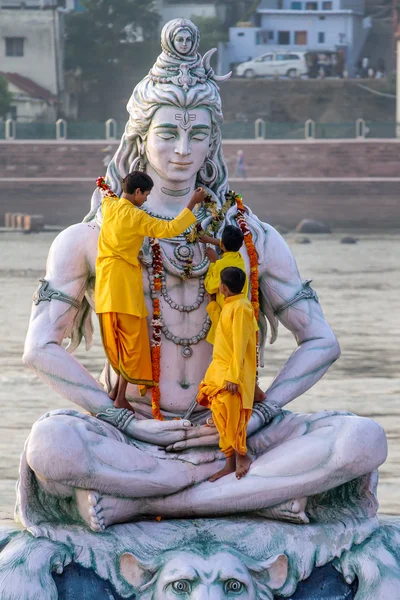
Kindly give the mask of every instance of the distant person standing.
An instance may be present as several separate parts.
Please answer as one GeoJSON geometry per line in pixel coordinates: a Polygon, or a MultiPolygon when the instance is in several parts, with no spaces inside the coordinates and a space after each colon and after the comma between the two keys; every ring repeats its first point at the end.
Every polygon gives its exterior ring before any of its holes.
{"type": "Polygon", "coordinates": [[[362,64],[361,75],[362,78],[366,78],[368,77],[369,59],[368,57],[364,57],[362,60],[362,64]]]}
{"type": "Polygon", "coordinates": [[[235,173],[235,177],[246,178],[247,178],[246,167],[244,159],[244,155],[242,150],[239,150],[237,153],[236,169],[235,173]]]}

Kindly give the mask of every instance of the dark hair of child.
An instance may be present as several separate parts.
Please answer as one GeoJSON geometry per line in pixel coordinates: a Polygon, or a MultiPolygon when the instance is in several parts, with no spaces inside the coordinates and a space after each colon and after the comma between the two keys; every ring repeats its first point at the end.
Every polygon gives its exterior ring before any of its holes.
{"type": "Polygon", "coordinates": [[[143,172],[139,171],[131,171],[122,181],[122,187],[124,192],[128,194],[134,194],[137,188],[143,193],[152,189],[154,185],[153,181],[150,176],[143,172]]]}
{"type": "Polygon", "coordinates": [[[246,279],[246,275],[242,269],[235,267],[227,267],[221,271],[221,282],[229,289],[231,293],[236,295],[241,293],[244,287],[246,279]]]}
{"type": "Polygon", "coordinates": [[[224,228],[222,235],[221,241],[226,251],[235,252],[239,251],[243,243],[244,237],[243,233],[239,228],[234,226],[229,225],[224,228]]]}

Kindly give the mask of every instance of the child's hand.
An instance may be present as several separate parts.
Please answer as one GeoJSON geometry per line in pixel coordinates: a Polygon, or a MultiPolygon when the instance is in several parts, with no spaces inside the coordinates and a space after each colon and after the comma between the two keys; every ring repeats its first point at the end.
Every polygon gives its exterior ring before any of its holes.
{"type": "Polygon", "coordinates": [[[239,390],[239,388],[238,384],[226,381],[226,384],[225,389],[231,393],[232,394],[237,394],[239,390]]]}
{"type": "Polygon", "coordinates": [[[207,244],[211,244],[219,247],[220,245],[220,240],[207,235],[202,235],[199,239],[200,242],[207,244]]]}
{"type": "Polygon", "coordinates": [[[218,260],[218,256],[214,249],[210,249],[212,248],[207,248],[206,251],[206,256],[210,262],[214,263],[218,260]]]}
{"type": "Polygon", "coordinates": [[[197,204],[204,202],[205,199],[207,194],[206,190],[200,187],[198,187],[194,192],[189,202],[188,207],[191,211],[197,204]]]}

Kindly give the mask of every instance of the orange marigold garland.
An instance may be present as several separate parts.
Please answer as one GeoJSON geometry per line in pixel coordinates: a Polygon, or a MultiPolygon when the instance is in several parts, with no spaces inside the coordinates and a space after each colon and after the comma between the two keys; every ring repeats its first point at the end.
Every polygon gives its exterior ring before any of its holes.
{"type": "Polygon", "coordinates": [[[104,196],[117,197],[118,197],[111,189],[109,185],[105,181],[104,177],[100,177],[96,179],[96,184],[99,189],[100,189],[104,196]]]}

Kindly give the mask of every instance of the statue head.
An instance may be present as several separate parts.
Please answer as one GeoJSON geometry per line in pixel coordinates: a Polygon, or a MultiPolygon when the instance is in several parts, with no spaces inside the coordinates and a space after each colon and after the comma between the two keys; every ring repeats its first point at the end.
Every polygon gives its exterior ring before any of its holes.
{"type": "Polygon", "coordinates": [[[150,72],[135,88],[127,106],[129,118],[120,146],[108,168],[107,179],[114,191],[119,195],[121,179],[130,171],[138,168],[145,171],[148,163],[165,180],[181,182],[187,181],[196,176],[196,184],[205,186],[215,194],[217,201],[223,202],[227,187],[227,168],[223,157],[221,129],[222,118],[221,101],[217,82],[231,76],[217,77],[210,65],[210,60],[215,48],[202,57],[197,51],[200,37],[198,29],[190,20],[177,19],[165,24],[161,38],[162,52],[150,72]]]}
{"type": "Polygon", "coordinates": [[[184,19],[175,19],[168,22],[163,28],[161,36],[161,42],[163,51],[169,54],[185,57],[189,55],[193,55],[196,56],[198,49],[200,38],[198,29],[190,20],[184,19]]]}
{"type": "Polygon", "coordinates": [[[124,553],[120,559],[120,570],[122,577],[132,585],[141,600],[188,600],[202,597],[223,599],[234,598],[240,600],[273,600],[274,592],[283,586],[288,574],[288,561],[285,555],[281,554],[262,561],[256,561],[232,548],[215,545],[215,547],[191,547],[187,550],[172,550],[161,554],[158,558],[146,563],[141,562],[131,553],[124,553]]]}

